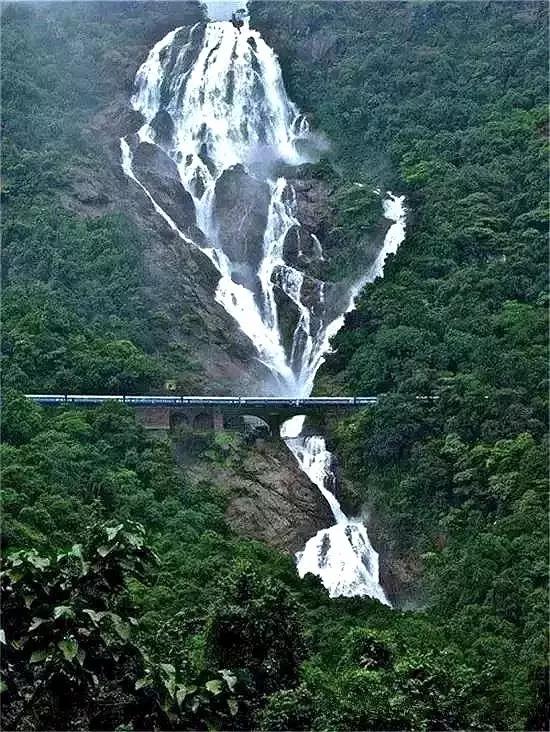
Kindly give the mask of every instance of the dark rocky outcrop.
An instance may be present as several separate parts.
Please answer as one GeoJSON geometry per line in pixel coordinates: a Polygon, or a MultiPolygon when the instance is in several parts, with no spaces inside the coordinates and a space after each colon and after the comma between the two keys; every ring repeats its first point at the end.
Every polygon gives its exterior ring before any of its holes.
{"type": "Polygon", "coordinates": [[[270,195],[269,187],[266,182],[258,181],[247,173],[242,165],[235,165],[222,173],[216,184],[214,206],[218,224],[218,244],[233,262],[239,263],[242,270],[243,283],[254,289],[254,278],[263,255],[263,237],[267,223],[270,195]]]}
{"type": "Polygon", "coordinates": [[[310,537],[333,523],[333,518],[327,503],[318,490],[299,468],[283,443],[266,442],[261,446],[249,451],[244,465],[245,473],[238,482],[233,484],[233,493],[226,512],[228,523],[240,535],[261,540],[274,547],[292,552],[300,551],[310,537]]]}
{"type": "Polygon", "coordinates": [[[151,127],[155,134],[155,141],[160,145],[169,145],[172,140],[174,132],[174,123],[169,113],[165,110],[160,110],[151,122],[151,127]]]}
{"type": "Polygon", "coordinates": [[[302,177],[291,177],[289,181],[295,192],[295,216],[300,223],[300,227],[292,227],[285,238],[283,251],[285,261],[292,266],[299,268],[312,277],[322,279],[325,268],[325,260],[322,249],[323,244],[328,238],[331,226],[331,204],[330,200],[332,189],[331,185],[325,181],[306,176],[302,177]]]}
{"type": "Polygon", "coordinates": [[[356,282],[361,273],[367,273],[381,248],[391,222],[383,217],[381,202],[379,219],[360,234],[344,230],[339,223],[337,201],[342,182],[337,172],[330,167],[319,177],[315,169],[306,164],[296,169],[281,170],[287,177],[295,192],[295,214],[300,223],[300,227],[294,227],[287,234],[284,244],[284,255],[286,263],[299,268],[312,278],[335,282],[345,280],[347,289],[356,282]]]}
{"type": "Polygon", "coordinates": [[[195,207],[191,194],[186,191],[182,184],[176,164],[171,159],[159,146],[145,142],[141,142],[134,151],[133,167],[137,177],[148,190],[156,201],[184,233],[189,232],[191,227],[196,224],[195,207]]]}
{"type": "Polygon", "coordinates": [[[298,306],[290,299],[279,285],[276,285],[274,289],[274,296],[277,307],[279,328],[282,342],[288,353],[291,346],[294,332],[298,323],[300,316],[300,312],[298,306]]]}
{"type": "Polygon", "coordinates": [[[301,226],[292,226],[285,237],[283,248],[283,257],[286,263],[294,267],[307,272],[314,277],[318,277],[321,273],[324,259],[320,242],[316,236],[308,232],[307,229],[301,226]]]}
{"type": "Polygon", "coordinates": [[[373,511],[369,511],[368,515],[365,519],[370,540],[374,547],[379,553],[379,560],[380,582],[388,598],[394,607],[410,610],[418,609],[425,604],[427,598],[423,596],[422,587],[423,561],[419,556],[411,552],[405,552],[396,547],[396,541],[395,536],[391,536],[373,511]]]}
{"type": "Polygon", "coordinates": [[[333,467],[337,476],[337,495],[342,503],[342,507],[348,516],[359,516],[367,528],[369,539],[373,547],[379,554],[379,570],[380,582],[387,597],[394,607],[409,610],[419,609],[427,602],[421,589],[422,585],[423,563],[419,556],[409,551],[405,551],[399,546],[395,536],[390,533],[369,501],[358,511],[357,501],[358,489],[344,473],[336,458],[333,467]]]}
{"type": "Polygon", "coordinates": [[[309,234],[314,234],[321,240],[326,237],[332,225],[331,218],[331,197],[333,186],[325,180],[309,177],[293,178],[289,180],[295,191],[296,197],[296,216],[300,222],[303,230],[309,234]]]}

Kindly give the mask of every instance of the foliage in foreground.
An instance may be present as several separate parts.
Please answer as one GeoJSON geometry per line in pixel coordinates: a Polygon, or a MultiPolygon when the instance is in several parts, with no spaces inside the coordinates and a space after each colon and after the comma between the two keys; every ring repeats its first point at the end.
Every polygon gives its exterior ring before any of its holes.
{"type": "MultiPolygon", "coordinates": [[[[514,625],[493,621],[487,611],[476,617],[483,634],[467,642],[472,627],[463,618],[461,628],[442,623],[440,612],[400,612],[366,599],[329,599],[316,580],[297,578],[292,558],[232,535],[223,518],[224,502],[213,484],[190,488],[183,470],[174,465],[170,443],[149,440],[129,410],[117,404],[86,411],[43,409],[13,394],[4,408],[3,487],[5,570],[3,592],[5,618],[4,727],[8,729],[114,728],[121,723],[137,729],[403,729],[510,728],[521,715],[535,714],[536,702],[520,669],[512,686],[502,665],[514,647],[514,625]]],[[[215,440],[201,436],[205,453],[215,449],[215,440]]]]}

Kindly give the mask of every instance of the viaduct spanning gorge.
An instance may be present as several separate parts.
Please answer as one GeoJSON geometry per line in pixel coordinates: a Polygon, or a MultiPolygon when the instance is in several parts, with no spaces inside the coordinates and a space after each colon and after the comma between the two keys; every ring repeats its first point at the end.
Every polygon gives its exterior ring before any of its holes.
{"type": "Polygon", "coordinates": [[[107,403],[122,403],[135,409],[139,420],[146,429],[157,430],[169,430],[181,425],[197,429],[213,429],[218,430],[242,427],[242,416],[247,415],[261,418],[269,427],[273,434],[277,433],[282,422],[295,415],[320,414],[337,409],[344,410],[372,407],[378,403],[378,396],[354,397],[318,397],[296,398],[266,397],[211,397],[155,395],[85,395],[63,394],[27,394],[26,397],[35,403],[45,406],[62,406],[67,405],[92,407],[107,403]]]}

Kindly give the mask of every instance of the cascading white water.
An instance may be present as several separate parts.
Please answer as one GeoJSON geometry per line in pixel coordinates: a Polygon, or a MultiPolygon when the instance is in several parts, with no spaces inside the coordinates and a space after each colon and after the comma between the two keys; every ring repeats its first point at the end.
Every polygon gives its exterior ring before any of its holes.
{"type": "Polygon", "coordinates": [[[337,499],[327,486],[334,482],[334,476],[331,469],[332,455],[327,449],[324,438],[318,434],[306,437],[286,438],[286,442],[304,471],[313,483],[317,485],[329,504],[336,521],[334,526],[321,530],[307,542],[304,550],[297,555],[299,575],[302,577],[309,573],[319,576],[331,597],[346,596],[369,596],[389,605],[379,579],[379,556],[370,543],[366,528],[360,520],[349,520],[343,512],[337,499]]]}
{"type": "MultiPolygon", "coordinates": [[[[274,174],[278,164],[296,165],[309,161],[304,151],[311,136],[307,120],[287,97],[276,56],[259,35],[246,24],[240,31],[227,21],[196,25],[189,31],[177,27],[154,46],[136,76],[132,107],[143,115],[144,123],[135,135],[121,139],[122,169],[149,197],[156,211],[182,239],[200,248],[216,267],[220,275],[215,297],[253,343],[259,359],[273,375],[270,391],[290,397],[309,396],[315,376],[330,346],[330,340],[344,323],[344,312],[353,308],[356,295],[365,283],[381,274],[386,254],[395,251],[404,235],[404,200],[389,194],[383,202],[386,217],[394,221],[386,236],[383,248],[370,270],[353,285],[348,303],[330,310],[326,304],[325,283],[317,281],[316,303],[304,302],[302,295],[305,273],[284,261],[284,242],[291,228],[297,227],[295,193],[284,177],[274,174]],[[249,186],[254,195],[268,196],[263,236],[250,256],[248,239],[236,254],[234,242],[224,240],[223,224],[217,205],[224,185],[231,184],[230,175],[240,175],[236,183],[249,186]],[[161,204],[135,166],[135,155],[140,146],[152,148],[177,171],[178,181],[192,198],[196,217],[191,228],[174,220],[175,213],[161,204]],[[298,312],[291,345],[282,343],[276,285],[298,312]]],[[[360,521],[348,521],[329,487],[331,458],[321,436],[301,437],[291,428],[304,419],[287,422],[283,436],[301,466],[329,502],[337,525],[318,533],[307,544],[297,563],[300,574],[318,573],[331,595],[369,595],[387,603],[378,579],[378,558],[360,521]]],[[[252,212],[229,207],[232,216],[243,217],[236,229],[238,235],[252,212]]],[[[321,260],[323,254],[318,238],[312,242],[321,260]]]]}
{"type": "MultiPolygon", "coordinates": [[[[237,321],[240,327],[255,345],[260,359],[273,373],[282,393],[297,396],[302,392],[301,379],[311,377],[294,371],[281,341],[275,302],[273,274],[277,268],[283,269],[279,281],[284,291],[299,301],[294,284],[301,273],[286,264],[283,258],[283,243],[290,228],[298,223],[293,215],[293,197],[285,194],[288,188],[286,179],[269,177],[269,164],[276,161],[295,166],[309,159],[298,151],[297,143],[309,134],[307,122],[286,95],[279,66],[274,54],[257,32],[245,27],[239,32],[227,21],[206,24],[201,46],[193,62],[189,64],[201,27],[192,28],[187,42],[182,43],[183,29],[175,29],[155,45],[137,73],[132,107],[143,115],[145,122],[138,132],[139,141],[159,145],[177,165],[182,184],[193,197],[199,226],[212,244],[202,248],[218,269],[221,275],[215,298],[237,321]],[[213,206],[216,184],[223,172],[238,164],[255,170],[255,177],[263,176],[270,189],[268,220],[263,243],[264,255],[257,273],[260,296],[234,279],[235,265],[216,243],[217,228],[213,206]],[[173,129],[170,141],[160,142],[153,125],[159,112],[169,115],[173,129]]],[[[128,143],[123,151],[126,172],[137,180],[128,143]]],[[[302,329],[306,322],[302,319],[298,327],[302,329]]]]}

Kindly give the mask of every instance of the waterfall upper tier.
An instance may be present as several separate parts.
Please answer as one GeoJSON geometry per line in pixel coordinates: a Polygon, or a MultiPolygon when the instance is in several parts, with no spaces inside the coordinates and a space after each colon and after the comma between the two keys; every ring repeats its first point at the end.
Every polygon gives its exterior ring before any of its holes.
{"type": "Polygon", "coordinates": [[[195,26],[190,32],[183,28],[174,30],[155,45],[136,77],[136,91],[132,100],[134,108],[143,114],[147,124],[140,130],[140,137],[159,143],[176,159],[184,184],[200,199],[205,191],[222,171],[236,164],[243,164],[248,167],[265,166],[277,161],[297,165],[309,159],[299,152],[299,141],[307,138],[308,123],[286,95],[279,65],[274,54],[258,33],[246,26],[240,32],[227,22],[214,22],[195,26]]]}

